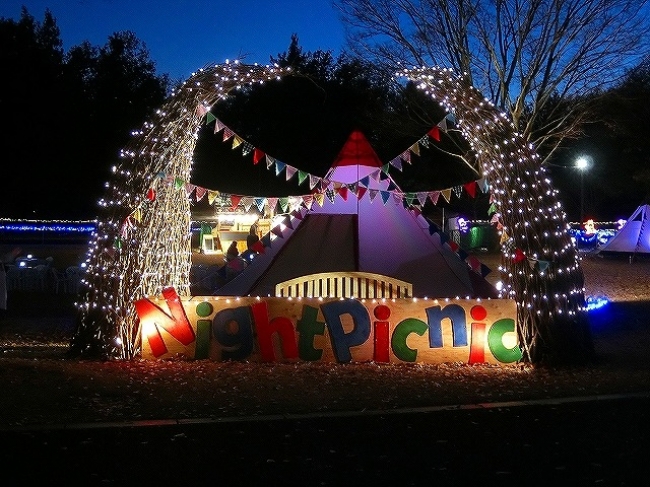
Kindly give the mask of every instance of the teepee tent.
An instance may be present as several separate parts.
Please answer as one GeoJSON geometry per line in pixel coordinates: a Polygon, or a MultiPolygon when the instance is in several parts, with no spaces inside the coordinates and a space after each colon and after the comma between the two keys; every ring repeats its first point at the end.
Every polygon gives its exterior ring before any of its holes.
{"type": "Polygon", "coordinates": [[[406,207],[394,181],[382,171],[382,163],[362,133],[357,130],[351,134],[324,179],[329,182],[327,191],[306,198],[306,204],[290,213],[261,240],[264,249],[241,274],[217,290],[216,295],[233,295],[274,296],[276,284],[305,275],[332,272],[362,272],[378,274],[412,283],[414,297],[447,298],[459,297],[486,298],[497,297],[496,289],[483,277],[490,270],[469,256],[467,260],[457,252],[455,245],[416,209],[406,207]]]}
{"type": "Polygon", "coordinates": [[[638,207],[630,217],[620,231],[601,248],[598,252],[608,252],[637,254],[639,253],[650,254],[650,223],[648,220],[650,217],[650,205],[645,204],[638,207]]]}

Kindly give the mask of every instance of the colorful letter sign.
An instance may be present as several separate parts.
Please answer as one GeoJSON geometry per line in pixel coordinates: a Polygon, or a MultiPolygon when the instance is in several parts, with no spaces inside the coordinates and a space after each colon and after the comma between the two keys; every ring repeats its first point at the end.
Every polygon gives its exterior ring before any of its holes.
{"type": "Polygon", "coordinates": [[[517,343],[515,324],[516,304],[511,300],[463,300],[383,299],[215,297],[211,296],[180,298],[173,289],[166,289],[161,298],[139,300],[135,304],[142,327],[142,357],[148,359],[158,359],[181,355],[196,359],[262,361],[267,362],[316,361],[345,363],[370,361],[391,363],[406,362],[433,363],[455,362],[476,363],[510,363],[518,361],[522,355],[517,343]]]}

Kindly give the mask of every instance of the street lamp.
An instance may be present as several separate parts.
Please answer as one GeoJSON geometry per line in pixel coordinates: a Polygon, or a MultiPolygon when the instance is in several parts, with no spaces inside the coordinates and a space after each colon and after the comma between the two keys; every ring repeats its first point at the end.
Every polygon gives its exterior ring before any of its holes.
{"type": "Polygon", "coordinates": [[[584,220],[584,173],[589,169],[590,163],[590,159],[586,156],[580,156],[575,162],[575,166],[580,172],[580,224],[582,224],[584,220]]]}

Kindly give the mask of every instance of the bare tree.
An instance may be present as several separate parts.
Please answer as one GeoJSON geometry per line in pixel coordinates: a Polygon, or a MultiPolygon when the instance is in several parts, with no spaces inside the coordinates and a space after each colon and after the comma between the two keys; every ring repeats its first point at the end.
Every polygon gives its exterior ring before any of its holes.
{"type": "Polygon", "coordinates": [[[509,114],[518,132],[535,146],[543,161],[552,155],[564,139],[581,136],[581,126],[595,116],[589,105],[591,98],[579,96],[612,85],[623,73],[623,68],[633,66],[646,53],[647,0],[335,0],[347,28],[350,49],[356,54],[372,58],[391,67],[432,66],[451,68],[483,93],[498,108],[509,114]]]}

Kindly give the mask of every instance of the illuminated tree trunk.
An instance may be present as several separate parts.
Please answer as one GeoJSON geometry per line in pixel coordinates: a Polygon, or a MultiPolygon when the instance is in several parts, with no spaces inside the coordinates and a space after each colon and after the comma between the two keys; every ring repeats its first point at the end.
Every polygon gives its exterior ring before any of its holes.
{"type": "Polygon", "coordinates": [[[502,218],[502,272],[506,285],[502,296],[517,301],[518,337],[524,361],[535,363],[555,363],[584,362],[593,358],[594,353],[584,294],[584,278],[577,251],[568,234],[568,224],[557,195],[533,147],[517,133],[505,114],[501,113],[475,89],[466,85],[461,78],[446,69],[425,68],[416,70],[405,70],[404,74],[456,116],[455,124],[471,145],[484,176],[489,181],[494,204],[502,218]]]}

